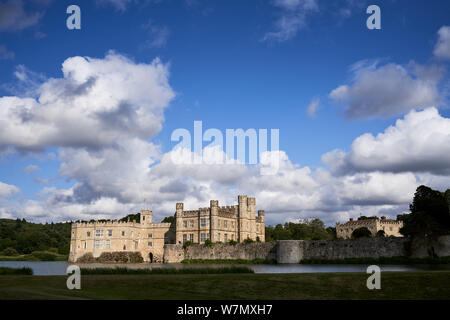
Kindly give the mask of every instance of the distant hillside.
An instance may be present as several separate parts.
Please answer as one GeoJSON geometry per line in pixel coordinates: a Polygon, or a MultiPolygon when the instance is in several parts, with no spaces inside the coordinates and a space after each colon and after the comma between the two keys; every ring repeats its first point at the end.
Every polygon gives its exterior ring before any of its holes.
{"type": "Polygon", "coordinates": [[[8,248],[14,249],[18,254],[29,254],[35,251],[53,251],[60,254],[69,254],[70,242],[71,222],[61,223],[40,224],[28,222],[24,219],[20,220],[6,219],[0,219],[0,251],[3,251],[8,248]]]}

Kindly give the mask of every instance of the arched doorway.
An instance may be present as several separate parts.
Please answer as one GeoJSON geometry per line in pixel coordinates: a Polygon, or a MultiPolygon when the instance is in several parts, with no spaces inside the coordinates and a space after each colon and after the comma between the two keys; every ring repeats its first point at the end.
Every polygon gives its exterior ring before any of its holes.
{"type": "Polygon", "coordinates": [[[149,259],[150,263],[153,263],[153,253],[150,252],[149,255],[149,259]]]}

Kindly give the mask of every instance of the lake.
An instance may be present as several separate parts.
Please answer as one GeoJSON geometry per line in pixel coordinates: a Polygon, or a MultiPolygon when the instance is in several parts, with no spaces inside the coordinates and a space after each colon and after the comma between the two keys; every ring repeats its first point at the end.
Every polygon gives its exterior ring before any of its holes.
{"type": "MultiPolygon", "coordinates": [[[[298,264],[280,265],[254,265],[250,264],[245,266],[252,268],[256,273],[310,273],[333,272],[366,272],[367,265],[302,265],[298,264]]],[[[33,269],[35,275],[66,275],[66,269],[69,264],[65,261],[0,261],[0,267],[7,267],[16,268],[29,267],[33,269]]],[[[92,268],[97,267],[117,267],[140,268],[193,268],[230,266],[230,264],[102,264],[96,263],[94,264],[78,264],[79,266],[92,268]]],[[[450,265],[380,265],[381,271],[417,271],[440,270],[450,270],[450,265]]]]}

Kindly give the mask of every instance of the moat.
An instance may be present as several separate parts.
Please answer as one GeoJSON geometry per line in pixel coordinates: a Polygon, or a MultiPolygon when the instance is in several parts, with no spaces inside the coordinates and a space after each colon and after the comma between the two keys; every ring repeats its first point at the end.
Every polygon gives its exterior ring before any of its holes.
{"type": "MultiPolygon", "coordinates": [[[[366,272],[367,264],[335,265],[309,265],[293,264],[283,265],[279,264],[275,265],[263,265],[259,264],[255,265],[249,264],[247,266],[254,270],[255,273],[316,273],[345,272],[366,272]]],[[[0,261],[0,267],[10,267],[14,268],[29,267],[33,269],[35,275],[65,275],[67,267],[69,263],[65,261],[0,261]]],[[[98,264],[79,265],[84,267],[93,268],[98,267],[106,268],[110,267],[145,268],[191,268],[220,267],[225,266],[222,264],[134,264],[98,264]]],[[[381,270],[386,272],[395,271],[418,271],[441,270],[450,270],[450,264],[440,265],[424,265],[381,265],[381,270]]]]}

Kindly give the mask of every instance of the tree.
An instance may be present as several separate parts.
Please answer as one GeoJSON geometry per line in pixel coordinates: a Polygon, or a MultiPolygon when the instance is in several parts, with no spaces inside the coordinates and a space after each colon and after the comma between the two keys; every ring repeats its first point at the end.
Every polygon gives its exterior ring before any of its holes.
{"type": "Polygon", "coordinates": [[[410,208],[411,214],[404,217],[404,225],[400,231],[403,235],[408,236],[433,237],[446,234],[450,234],[450,212],[449,203],[450,193],[448,189],[446,192],[441,192],[422,185],[417,188],[410,208]]]}
{"type": "Polygon", "coordinates": [[[372,234],[368,228],[364,227],[362,227],[355,229],[352,233],[352,238],[355,239],[364,238],[368,238],[372,237],[372,234]]]}
{"type": "Polygon", "coordinates": [[[174,223],[175,221],[175,217],[173,216],[167,216],[169,217],[165,217],[162,221],[162,223],[174,223]]]}
{"type": "Polygon", "coordinates": [[[375,236],[378,237],[386,237],[385,231],[383,230],[379,230],[376,234],[375,236]]]}

